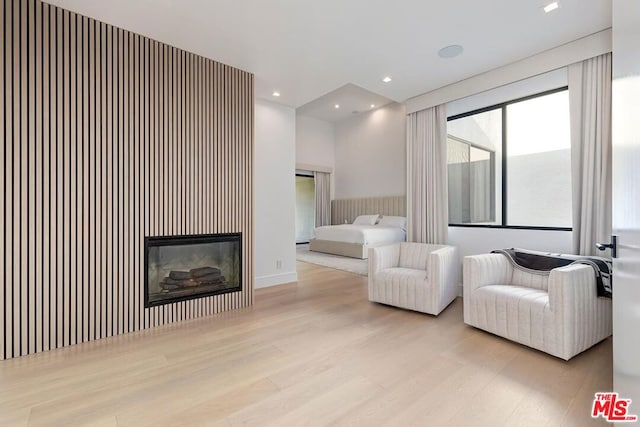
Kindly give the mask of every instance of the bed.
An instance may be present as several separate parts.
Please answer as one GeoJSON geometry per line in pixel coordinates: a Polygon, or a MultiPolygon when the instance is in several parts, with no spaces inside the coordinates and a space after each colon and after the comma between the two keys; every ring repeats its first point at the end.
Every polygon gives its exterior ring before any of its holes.
{"type": "Polygon", "coordinates": [[[368,258],[368,248],[406,240],[406,218],[397,216],[362,215],[357,217],[353,224],[345,224],[317,227],[314,231],[314,238],[310,240],[309,247],[312,251],[363,259],[368,258]]]}

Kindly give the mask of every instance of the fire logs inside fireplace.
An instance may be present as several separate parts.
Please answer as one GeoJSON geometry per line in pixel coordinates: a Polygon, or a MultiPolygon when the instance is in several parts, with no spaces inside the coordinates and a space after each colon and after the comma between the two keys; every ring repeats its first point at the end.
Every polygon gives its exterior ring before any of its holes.
{"type": "Polygon", "coordinates": [[[174,290],[199,286],[214,285],[221,285],[225,283],[226,279],[222,274],[220,269],[216,267],[203,267],[199,268],[195,268],[188,271],[172,271],[159,283],[165,293],[174,290]]]}
{"type": "Polygon", "coordinates": [[[232,292],[242,291],[242,236],[239,232],[226,234],[175,236],[151,236],[145,238],[145,307],[150,307],[232,292]]]}

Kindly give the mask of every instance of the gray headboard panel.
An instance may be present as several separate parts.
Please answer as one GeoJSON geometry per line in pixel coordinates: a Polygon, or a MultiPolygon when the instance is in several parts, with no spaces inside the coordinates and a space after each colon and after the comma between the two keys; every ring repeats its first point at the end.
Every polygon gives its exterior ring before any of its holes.
{"type": "Polygon", "coordinates": [[[366,198],[350,199],[337,199],[331,201],[331,221],[332,225],[342,224],[346,222],[351,224],[358,215],[377,214],[393,216],[406,216],[406,200],[405,196],[391,196],[387,197],[366,198]]]}

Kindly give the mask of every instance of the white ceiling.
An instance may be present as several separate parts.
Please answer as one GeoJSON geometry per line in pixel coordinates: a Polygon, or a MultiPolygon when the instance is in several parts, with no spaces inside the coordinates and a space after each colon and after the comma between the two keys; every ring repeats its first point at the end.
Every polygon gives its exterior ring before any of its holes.
{"type": "Polygon", "coordinates": [[[367,111],[371,111],[394,102],[390,99],[362,88],[353,84],[347,84],[327,94],[323,95],[308,103],[297,108],[295,113],[330,122],[336,122],[367,111]],[[335,108],[337,104],[340,108],[335,108]]]}
{"type": "Polygon", "coordinates": [[[297,107],[350,83],[399,102],[420,94],[521,59],[607,28],[611,26],[611,0],[559,0],[560,8],[547,15],[541,9],[549,0],[455,0],[437,1],[413,0],[142,0],[47,0],[54,4],[254,73],[256,77],[256,96],[297,107]],[[464,45],[464,54],[454,59],[440,59],[437,54],[438,49],[451,44],[464,45]],[[386,85],[380,79],[388,75],[394,80],[386,85]],[[275,89],[282,94],[279,98],[270,96],[275,89]]]}

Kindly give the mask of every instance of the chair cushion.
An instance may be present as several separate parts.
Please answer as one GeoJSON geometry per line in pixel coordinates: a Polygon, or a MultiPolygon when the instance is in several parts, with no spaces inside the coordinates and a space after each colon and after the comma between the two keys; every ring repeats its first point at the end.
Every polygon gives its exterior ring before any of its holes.
{"type": "Polygon", "coordinates": [[[555,336],[553,324],[553,316],[549,304],[549,295],[546,291],[529,287],[508,285],[490,285],[480,287],[473,291],[470,300],[464,304],[471,304],[470,311],[472,322],[476,326],[496,334],[532,347],[543,349],[552,344],[549,340],[553,340],[555,336]]]}
{"type": "Polygon", "coordinates": [[[514,268],[512,277],[511,284],[540,290],[548,291],[549,274],[535,274],[524,271],[518,268],[514,268]]]}
{"type": "Polygon", "coordinates": [[[400,250],[399,267],[422,270],[426,270],[427,265],[428,255],[431,251],[428,245],[419,243],[404,242],[400,244],[400,250]]]}

